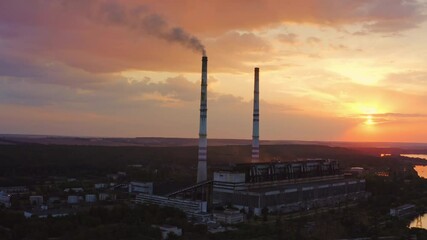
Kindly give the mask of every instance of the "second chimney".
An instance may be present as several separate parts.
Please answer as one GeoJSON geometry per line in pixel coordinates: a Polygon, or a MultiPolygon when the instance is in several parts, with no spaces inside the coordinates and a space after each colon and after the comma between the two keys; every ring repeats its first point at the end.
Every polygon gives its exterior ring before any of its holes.
{"type": "Polygon", "coordinates": [[[254,163],[259,162],[259,68],[255,68],[254,71],[254,98],[253,119],[253,125],[252,144],[252,158],[251,162],[254,163]]]}

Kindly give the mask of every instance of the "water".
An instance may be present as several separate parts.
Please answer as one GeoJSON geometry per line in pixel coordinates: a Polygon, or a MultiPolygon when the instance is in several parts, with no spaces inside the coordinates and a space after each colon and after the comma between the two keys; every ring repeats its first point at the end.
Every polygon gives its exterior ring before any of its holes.
{"type": "MultiPolygon", "coordinates": [[[[427,179],[427,166],[417,165],[414,168],[417,173],[420,177],[425,178],[427,179]]],[[[425,154],[401,154],[401,156],[416,158],[419,158],[427,160],[427,155],[425,154]]]]}
{"type": "Polygon", "coordinates": [[[417,173],[420,177],[425,178],[427,179],[427,166],[416,165],[414,168],[417,173]]]}
{"type": "Polygon", "coordinates": [[[427,214],[425,214],[417,217],[412,220],[409,225],[409,228],[414,228],[412,227],[427,229],[427,214]]]}
{"type": "MultiPolygon", "coordinates": [[[[427,214],[423,214],[415,218],[410,222],[409,227],[410,228],[416,227],[419,228],[427,229],[427,214]]],[[[427,166],[416,165],[414,168],[419,176],[423,178],[427,178],[427,166]]],[[[416,158],[419,158],[427,160],[427,155],[423,154],[401,154],[401,156],[416,158]]]]}
{"type": "Polygon", "coordinates": [[[419,158],[427,160],[427,154],[401,154],[401,156],[413,158],[419,158]]]}

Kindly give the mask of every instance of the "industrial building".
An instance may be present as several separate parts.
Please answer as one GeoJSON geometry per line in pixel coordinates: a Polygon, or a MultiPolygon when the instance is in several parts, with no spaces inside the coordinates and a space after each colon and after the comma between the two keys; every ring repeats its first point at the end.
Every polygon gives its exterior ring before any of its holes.
{"type": "Polygon", "coordinates": [[[129,193],[140,193],[153,194],[153,182],[130,182],[128,186],[128,189],[129,193]]]}
{"type": "MultiPolygon", "coordinates": [[[[207,57],[203,55],[202,60],[199,141],[197,176],[197,184],[177,191],[164,196],[153,195],[145,193],[138,194],[136,198],[137,203],[155,204],[174,207],[181,209],[188,215],[193,216],[198,214],[204,216],[214,206],[232,205],[240,209],[260,215],[264,209],[284,213],[319,207],[337,205],[344,202],[366,198],[364,179],[346,178],[340,171],[338,162],[330,159],[306,159],[287,162],[260,162],[259,125],[260,118],[259,89],[259,68],[254,68],[254,90],[252,148],[252,157],[250,163],[236,165],[232,171],[215,171],[212,181],[208,179],[207,170],[207,57]]],[[[236,221],[234,219],[226,221],[236,221]]]]}
{"type": "Polygon", "coordinates": [[[360,199],[365,197],[365,179],[349,179],[340,174],[337,162],[332,160],[316,159],[301,160],[283,163],[271,163],[243,164],[236,166],[235,171],[220,171],[214,173],[213,186],[213,205],[232,205],[248,212],[250,211],[259,216],[264,208],[270,211],[275,211],[283,213],[308,209],[316,207],[330,206],[346,201],[360,199]]]}
{"type": "Polygon", "coordinates": [[[390,216],[397,217],[402,217],[410,215],[416,215],[416,209],[415,205],[411,204],[407,204],[394,208],[390,209],[390,216]]]}

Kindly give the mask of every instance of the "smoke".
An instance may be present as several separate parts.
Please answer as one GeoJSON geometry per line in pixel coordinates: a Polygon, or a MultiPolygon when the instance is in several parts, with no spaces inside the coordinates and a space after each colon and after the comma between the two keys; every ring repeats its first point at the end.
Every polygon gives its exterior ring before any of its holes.
{"type": "Polygon", "coordinates": [[[130,9],[125,9],[127,8],[117,2],[110,1],[101,3],[98,15],[105,23],[125,26],[133,29],[137,31],[140,31],[170,42],[175,42],[180,44],[185,47],[202,54],[206,56],[206,51],[204,46],[199,39],[186,31],[182,28],[178,27],[171,27],[164,18],[157,14],[149,13],[149,9],[144,6],[140,6],[130,9]]]}
{"type": "Polygon", "coordinates": [[[160,16],[156,14],[151,14],[142,18],[140,27],[142,31],[144,31],[152,35],[160,38],[170,42],[176,42],[188,48],[206,55],[205,47],[204,46],[199,39],[185,31],[184,29],[178,27],[170,28],[165,20],[160,16]]]}

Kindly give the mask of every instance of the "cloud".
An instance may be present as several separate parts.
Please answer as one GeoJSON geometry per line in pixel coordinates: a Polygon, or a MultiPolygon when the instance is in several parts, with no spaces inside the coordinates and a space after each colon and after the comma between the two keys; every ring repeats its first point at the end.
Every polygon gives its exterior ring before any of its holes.
{"type": "Polygon", "coordinates": [[[425,88],[420,88],[420,86],[424,86],[427,82],[427,72],[423,71],[404,71],[406,72],[394,73],[390,74],[384,78],[381,82],[382,85],[391,87],[400,91],[409,91],[417,93],[423,93],[425,92],[425,88]]]}
{"type": "Polygon", "coordinates": [[[210,51],[209,62],[209,69],[213,72],[227,72],[238,73],[251,71],[254,66],[262,63],[264,68],[270,67],[275,63],[270,63],[275,57],[271,54],[273,48],[269,41],[253,33],[232,31],[213,39],[206,41],[210,51]]]}
{"type": "Polygon", "coordinates": [[[360,122],[361,112],[350,110],[355,103],[378,104],[385,115],[376,118],[421,120],[417,117],[398,116],[409,111],[407,106],[417,106],[415,113],[422,115],[427,110],[424,106],[426,99],[423,86],[427,75],[421,71],[407,72],[392,74],[375,86],[362,85],[335,73],[325,71],[342,60],[355,59],[353,48],[362,47],[367,50],[356,57],[363,61],[401,42],[387,42],[395,39],[374,38],[384,35],[405,34],[406,30],[418,28],[425,20],[425,6],[412,0],[314,0],[289,1],[269,0],[262,1],[238,0],[175,1],[139,0],[117,1],[107,0],[0,1],[0,107],[8,116],[1,120],[0,131],[19,131],[18,123],[27,131],[50,131],[43,125],[51,119],[55,126],[51,132],[69,131],[60,127],[62,122],[77,134],[79,121],[77,116],[93,119],[83,124],[80,132],[87,131],[95,135],[128,135],[197,136],[198,115],[200,60],[199,51],[189,51],[187,47],[201,49],[201,41],[209,49],[209,73],[221,81],[209,91],[209,113],[212,135],[220,137],[250,137],[252,104],[245,88],[252,79],[251,73],[255,65],[260,66],[270,89],[262,103],[262,131],[272,138],[319,139],[327,137],[339,139],[341,134],[353,124],[360,122]],[[381,49],[376,50],[367,38],[361,36],[356,44],[347,34],[358,30],[373,38],[381,49]],[[126,73],[139,71],[139,77],[128,78],[126,73]],[[292,76],[292,83],[281,81],[284,76],[292,76]],[[289,26],[293,33],[282,32],[284,25],[289,26]],[[35,115],[35,122],[20,120],[35,115]],[[65,121],[60,115],[70,117],[73,121],[65,121]],[[298,50],[296,43],[306,44],[298,50]],[[287,43],[279,45],[277,40],[287,43]],[[317,59],[307,59],[308,55],[317,59]]]}
{"type": "Polygon", "coordinates": [[[261,28],[272,24],[289,23],[305,23],[329,26],[340,26],[350,24],[366,24],[370,31],[400,31],[415,27],[425,20],[422,11],[424,6],[420,3],[415,1],[399,0],[363,0],[359,1],[349,0],[310,0],[290,1],[266,0],[261,3],[256,1],[247,1],[243,0],[230,2],[226,0],[214,1],[205,1],[202,3],[188,0],[177,4],[172,4],[164,2],[150,2],[152,8],[165,14],[171,16],[172,21],[177,22],[193,31],[206,33],[210,32],[228,31],[231,29],[252,29],[261,28]],[[192,19],[203,19],[203,24],[195,24],[192,19]],[[193,7],[190,15],[184,11],[189,6],[193,7]],[[386,25],[389,27],[376,27],[374,26],[386,25]],[[215,9],[218,11],[211,11],[215,9]]]}
{"type": "Polygon", "coordinates": [[[385,117],[400,118],[422,118],[427,117],[427,114],[416,114],[398,113],[383,113],[379,114],[365,114],[361,116],[385,117]]]}
{"type": "Polygon", "coordinates": [[[321,39],[320,39],[316,37],[308,37],[306,40],[307,43],[312,44],[318,44],[322,42],[321,39]]]}
{"type": "MultiPolygon", "coordinates": [[[[51,1],[36,0],[32,1],[15,0],[0,2],[0,33],[1,39],[0,54],[12,54],[19,58],[51,62],[59,62],[91,72],[115,72],[135,69],[157,71],[199,71],[199,58],[186,49],[170,42],[179,42],[183,46],[202,50],[201,39],[211,49],[212,58],[218,49],[217,45],[227,40],[232,43],[230,35],[238,34],[241,41],[233,43],[229,50],[256,53],[245,57],[250,57],[259,62],[265,62],[265,57],[259,54],[260,49],[253,49],[254,43],[247,45],[244,41],[252,42],[251,30],[262,30],[268,27],[291,23],[337,27],[355,24],[365,26],[363,31],[384,32],[397,32],[416,27],[425,20],[422,11],[423,5],[415,1],[393,0],[356,1],[352,0],[313,0],[291,1],[267,0],[262,2],[241,0],[233,1],[205,1],[183,0],[178,3],[174,1],[135,0],[125,1],[102,0],[86,1],[69,1],[65,0],[51,1]],[[211,41],[212,37],[219,41],[211,41]]],[[[238,63],[243,58],[229,58],[222,66],[212,66],[212,70],[242,70],[243,66],[238,63]]],[[[281,36],[289,41],[294,41],[292,34],[281,36]]],[[[307,40],[312,43],[318,43],[314,37],[307,40]]],[[[269,57],[275,56],[269,51],[269,57]]],[[[269,48],[262,47],[265,52],[269,48]]]]}
{"type": "Polygon", "coordinates": [[[297,35],[292,33],[288,33],[286,34],[280,34],[277,36],[279,40],[280,41],[284,43],[291,44],[296,44],[297,42],[297,35]]]}
{"type": "Polygon", "coordinates": [[[373,124],[394,124],[399,123],[401,124],[405,122],[411,122],[418,121],[421,119],[427,118],[427,114],[419,114],[397,113],[375,113],[373,114],[361,114],[353,116],[354,118],[358,118],[362,119],[366,122],[364,123],[373,124]]]}

